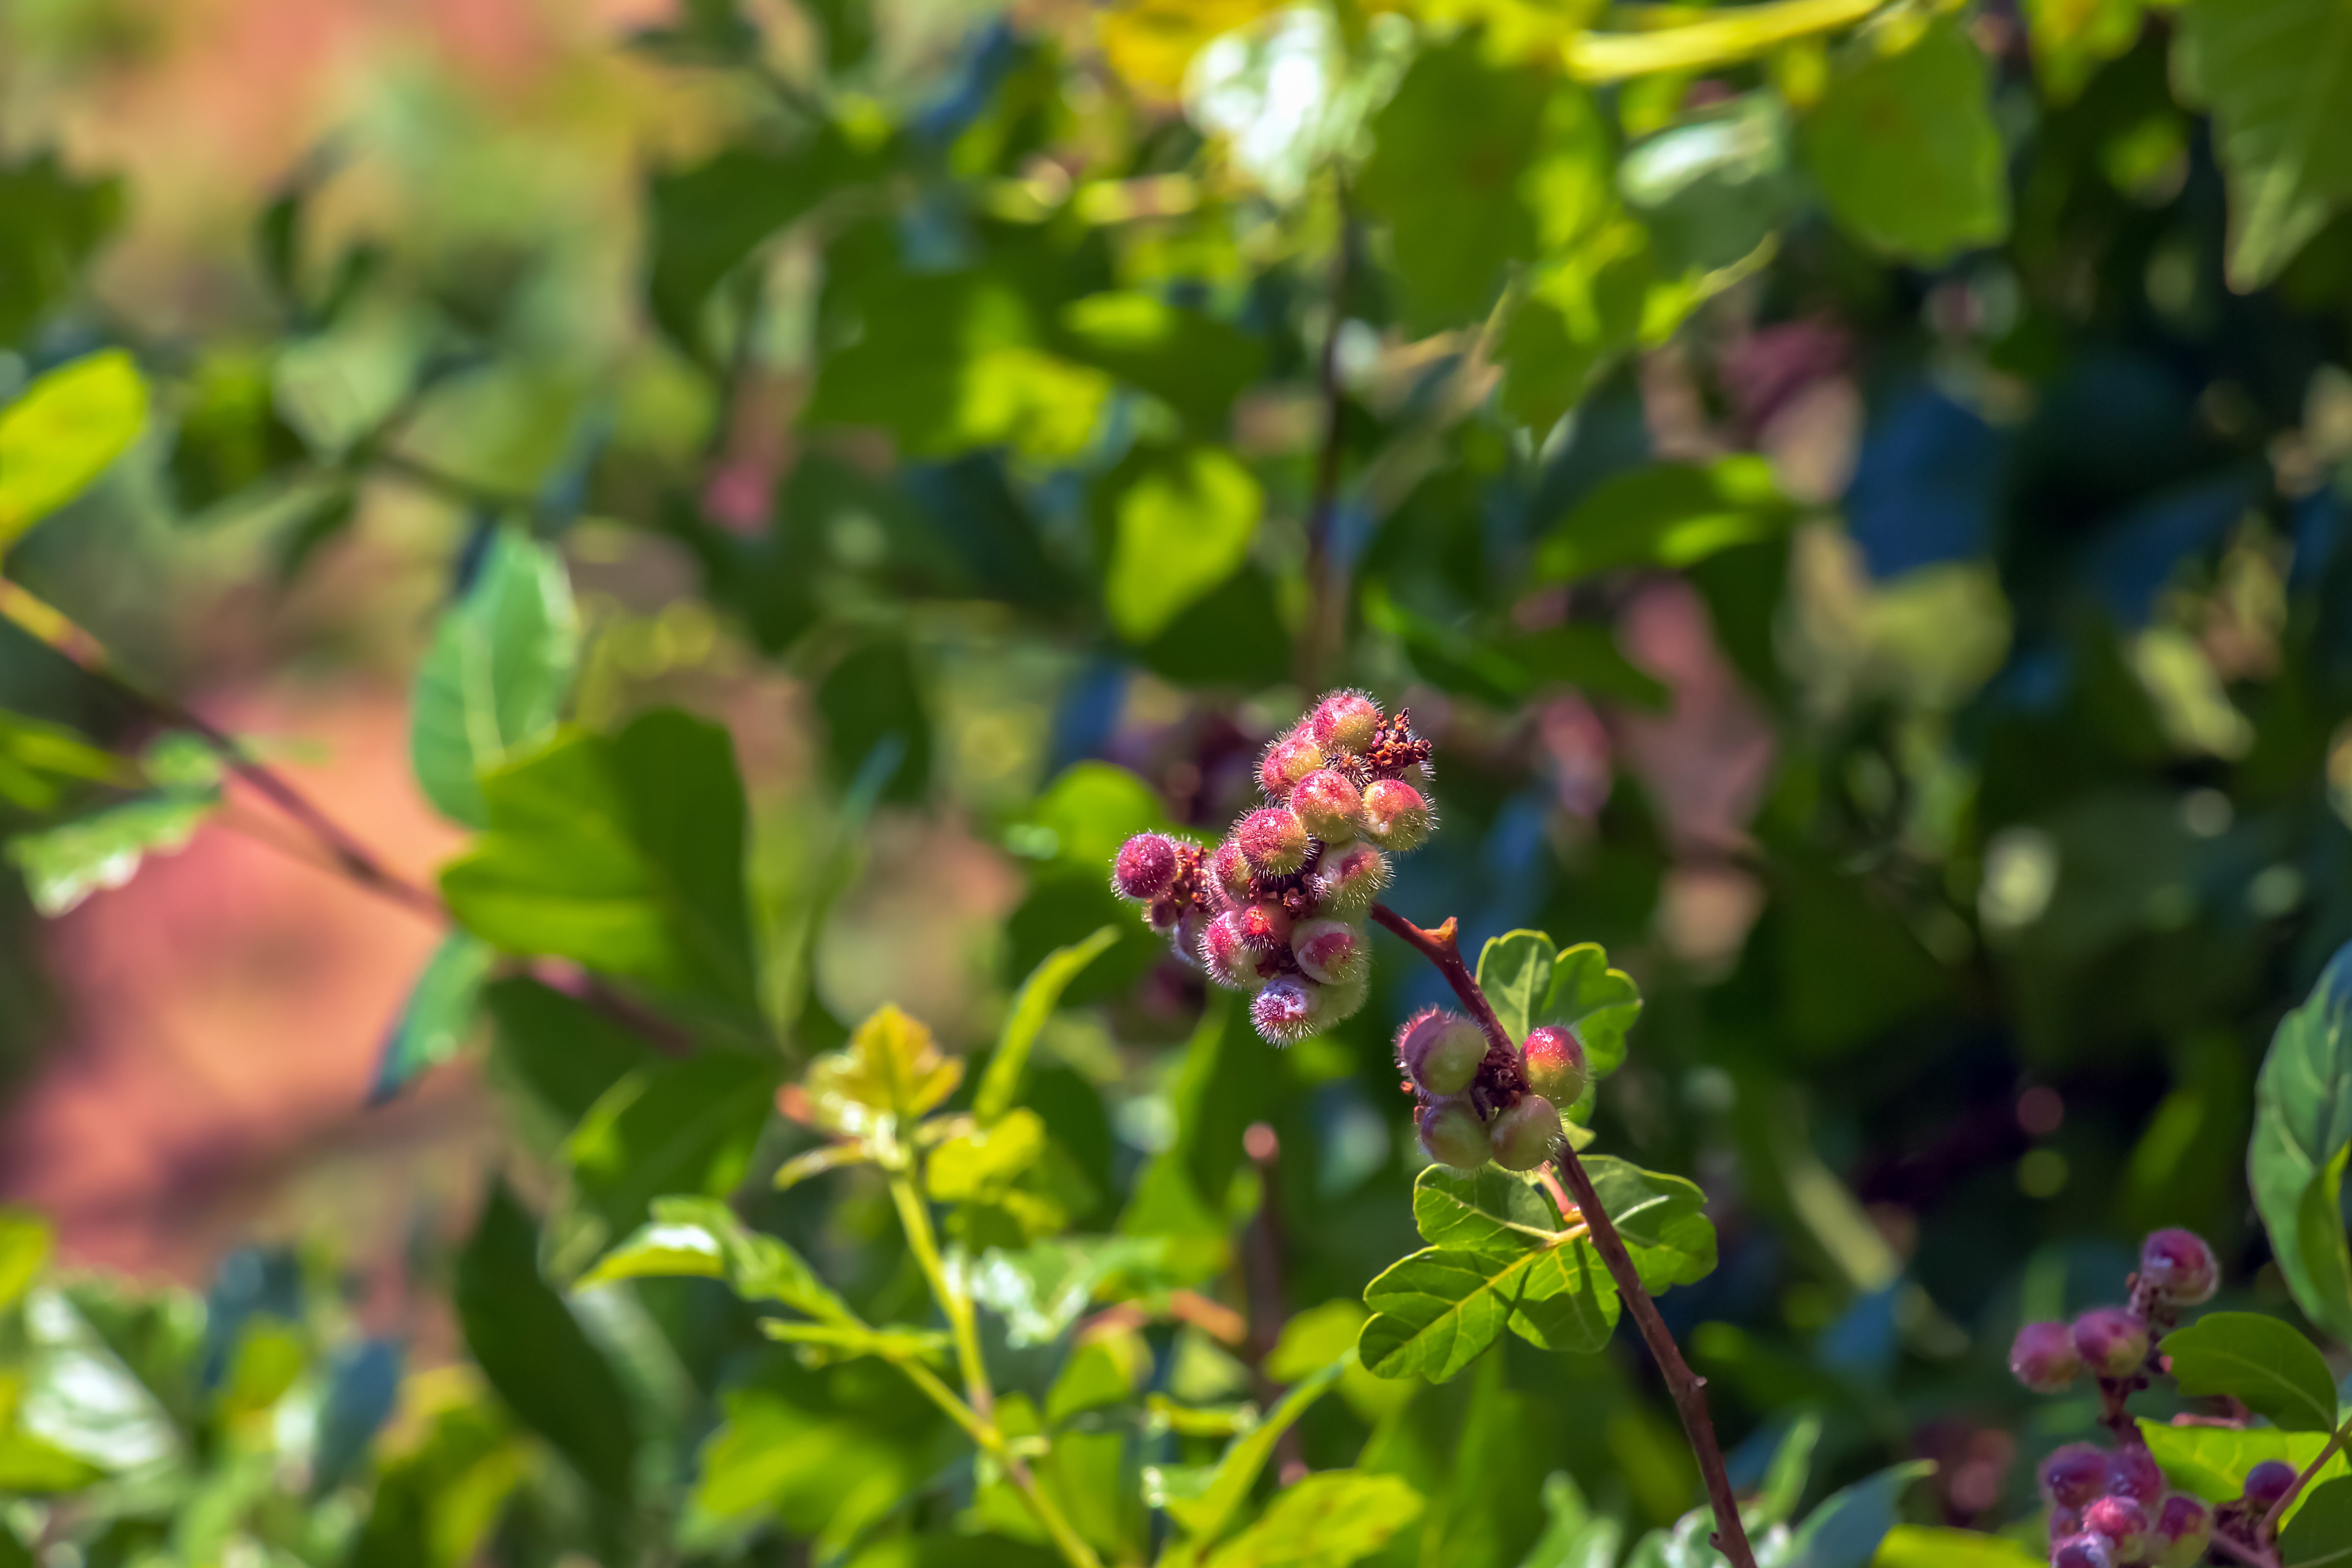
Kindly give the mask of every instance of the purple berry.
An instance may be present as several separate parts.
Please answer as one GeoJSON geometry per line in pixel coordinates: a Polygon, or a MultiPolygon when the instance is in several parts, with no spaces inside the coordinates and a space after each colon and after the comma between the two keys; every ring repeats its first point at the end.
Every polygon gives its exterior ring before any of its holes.
{"type": "Polygon", "coordinates": [[[2083,1363],[2068,1325],[2062,1322],[2040,1322],[2022,1326],[2013,1342],[2009,1364],[2014,1377],[2028,1389],[2043,1394],[2060,1393],[2081,1374],[2083,1363]]]}
{"type": "Polygon", "coordinates": [[[1308,880],[1308,889],[1323,913],[1342,916],[1357,916],[1367,912],[1390,877],[1390,862],[1381,850],[1360,841],[1327,846],[1308,880]]]}
{"type": "Polygon", "coordinates": [[[1307,722],[1315,741],[1328,759],[1360,752],[1369,748],[1376,738],[1382,721],[1381,710],[1368,696],[1354,690],[1338,690],[1326,695],[1318,704],[1307,722]]]}
{"type": "Polygon", "coordinates": [[[2253,1467],[2247,1475],[2244,1485],[2244,1499],[2252,1511],[2266,1512],[2279,1503],[2294,1487],[2300,1472],[2293,1466],[2282,1460],[2266,1460],[2253,1467]]]}
{"type": "Polygon", "coordinates": [[[1522,1068],[1530,1089],[1559,1107],[1572,1106],[1583,1094],[1589,1081],[1588,1063],[1581,1044],[1571,1029],[1548,1025],[1530,1031],[1524,1045],[1522,1068]]]}
{"type": "Polygon", "coordinates": [[[1296,973],[1274,976],[1257,994],[1251,1005],[1252,1021],[1263,1038],[1276,1046],[1291,1046],[1318,1033],[1324,1017],[1317,985],[1296,973]]]}
{"type": "Polygon", "coordinates": [[[1211,916],[1197,905],[1189,905],[1180,914],[1170,934],[1171,944],[1177,955],[1187,963],[1197,965],[1202,962],[1202,944],[1211,916]]]}
{"type": "Polygon", "coordinates": [[[1413,1016],[1399,1032],[1396,1044],[1398,1064],[1424,1092],[1440,1097],[1459,1094],[1468,1088],[1486,1053],[1486,1040],[1477,1026],[1463,1015],[1432,1007],[1413,1016]]]}
{"type": "Polygon", "coordinates": [[[2141,1558],[2148,1543],[2149,1522],[2147,1513],[2139,1501],[2129,1497],[2111,1496],[2094,1500],[2084,1510],[2085,1532],[2104,1540],[2119,1561],[2129,1562],[2141,1558]]]}
{"type": "Polygon", "coordinates": [[[2167,1482],[2160,1468],[2145,1447],[2134,1447],[2118,1450],[2109,1457],[2106,1489],[2112,1495],[2129,1497],[2152,1510],[2166,1492],[2167,1482]]]}
{"type": "Polygon", "coordinates": [[[2146,1238],[2141,1258],[2140,1271],[2142,1280],[2166,1300],[2175,1305],[2196,1305],[2210,1300],[2219,1288],[2219,1267],[2212,1250],[2204,1240],[2189,1231],[2176,1228],[2158,1231],[2146,1238]]]}
{"type": "Polygon", "coordinates": [[[2079,1510],[2109,1489],[2111,1475],[2109,1454],[2093,1445],[2077,1443],[2066,1446],[2052,1453],[2041,1466],[2040,1481],[2042,1494],[2055,1507],[2079,1510]]]}
{"type": "Polygon", "coordinates": [[[2084,1528],[2081,1510],[2074,1509],[2053,1507],[2048,1510],[2048,1539],[2053,1546],[2080,1535],[2084,1528]]]}
{"type": "Polygon", "coordinates": [[[1259,771],[1260,785],[1269,799],[1286,802],[1300,781],[1324,766],[1324,754],[1303,725],[1286,733],[1269,745],[1261,761],[1259,771]]]}
{"type": "Polygon", "coordinates": [[[1552,1157],[1562,1137],[1562,1123],[1557,1109],[1547,1097],[1530,1092],[1499,1113],[1489,1131],[1495,1162],[1512,1171],[1531,1171],[1552,1157]]]}
{"type": "Polygon", "coordinates": [[[1488,1161],[1490,1145],[1486,1126],[1465,1100],[1441,1099],[1423,1109],[1416,1121],[1421,1144],[1433,1161],[1460,1170],[1476,1170],[1488,1161]]]}
{"type": "Polygon", "coordinates": [[[2152,1568],[2192,1568],[2203,1561],[2213,1532],[2214,1519],[2210,1508],[2200,1499],[2186,1493],[2173,1493],[2164,1500],[2154,1526],[2152,1568]]]}
{"type": "Polygon", "coordinates": [[[1309,837],[1297,815],[1285,805],[1257,809],[1243,816],[1235,826],[1234,839],[1244,858],[1256,872],[1281,876],[1297,870],[1306,861],[1309,837]]]}
{"type": "Polygon", "coordinates": [[[2138,1373],[2147,1362],[2150,1346],[2147,1325],[2140,1317],[2123,1308],[2099,1308],[2084,1314],[2075,1321],[2072,1333],[2084,1363],[2096,1375],[2110,1379],[2128,1378],[2138,1373]]]}
{"type": "Polygon", "coordinates": [[[1366,836],[1383,847],[1398,853],[1412,851],[1426,840],[1433,826],[1433,814],[1427,799],[1413,785],[1396,779],[1376,780],[1362,792],[1361,803],[1366,836]]]}
{"type": "Polygon", "coordinates": [[[2115,1568],[2116,1559],[2109,1546],[2096,1535],[2084,1534],[2062,1542],[2053,1549],[2051,1559],[2052,1568],[2115,1568]]]}
{"type": "Polygon", "coordinates": [[[1365,795],[1343,773],[1327,767],[1311,773],[1300,781],[1290,795],[1289,804],[1310,835],[1328,843],[1351,840],[1365,825],[1365,795]]]}
{"type": "Polygon", "coordinates": [[[1303,921],[1291,931],[1291,950],[1300,969],[1311,978],[1327,984],[1347,984],[1361,978],[1369,972],[1370,951],[1361,929],[1340,921],[1325,918],[1303,921]]]}
{"type": "Polygon", "coordinates": [[[1180,865],[1176,842],[1159,833],[1145,833],[1133,836],[1123,844],[1116,856],[1113,880],[1115,889],[1121,898],[1139,903],[1150,903],[1168,890],[1175,879],[1180,865]]]}

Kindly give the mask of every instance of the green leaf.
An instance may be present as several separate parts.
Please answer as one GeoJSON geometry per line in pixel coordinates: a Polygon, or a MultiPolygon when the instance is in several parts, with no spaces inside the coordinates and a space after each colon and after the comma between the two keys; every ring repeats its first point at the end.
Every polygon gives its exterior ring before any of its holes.
{"type": "Polygon", "coordinates": [[[416,777],[429,801],[450,819],[478,829],[488,822],[478,775],[551,731],[572,676],[578,633],[568,579],[561,555],[517,529],[502,528],[496,532],[467,595],[443,614],[416,678],[412,710],[411,757],[416,777]]]}
{"type": "Polygon", "coordinates": [[[123,208],[124,181],[111,176],[82,180],[67,172],[56,152],[44,150],[0,164],[0,346],[21,346],[26,332],[83,285],[87,259],[118,223],[123,208]]]}
{"type": "Polygon", "coordinates": [[[649,1060],[615,1081],[588,1110],[563,1145],[577,1193],[615,1235],[637,1226],[662,1194],[690,1191],[720,1197],[743,1183],[754,1148],[773,1112],[774,1097],[782,1077],[782,1062],[770,1055],[712,1050],[685,1060],[649,1060]]]}
{"type": "Polygon", "coordinates": [[[1067,767],[1042,792],[1028,821],[1007,834],[1012,848],[1033,858],[1055,860],[1081,870],[1107,885],[1112,858],[1126,839],[1135,834],[1170,827],[1162,798],[1152,786],[1129,770],[1098,761],[1081,761],[1067,767]]]}
{"type": "Polygon", "coordinates": [[[651,1220],[598,1261],[575,1285],[575,1290],[586,1290],[625,1279],[667,1277],[692,1277],[721,1279],[745,1300],[781,1302],[821,1322],[845,1327],[861,1326],[859,1319],[785,1241],[749,1228],[721,1199],[696,1196],[668,1196],[653,1200],[651,1220]]]}
{"type": "Polygon", "coordinates": [[[34,906],[46,916],[56,917],[73,910],[94,893],[127,885],[148,856],[179,852],[219,804],[216,792],[173,790],[108,807],[79,819],[8,840],[5,856],[23,871],[34,906]]]}
{"type": "Polygon", "coordinates": [[[1506,1326],[1543,1349],[1590,1352],[1606,1342],[1620,1309],[1614,1289],[1589,1244],[1571,1244],[1533,1249],[1513,1256],[1431,1247],[1391,1266],[1366,1287],[1365,1300],[1374,1315],[1365,1323],[1357,1347],[1365,1368],[1391,1379],[1419,1374],[1437,1383],[1451,1379],[1491,1345],[1506,1326]]]}
{"type": "Polygon", "coordinates": [[[2184,1395],[2234,1397],[2285,1431],[2332,1432],[2337,1424],[2335,1383],[2325,1358],[2302,1334],[2280,1320],[2247,1312],[2213,1312],[2165,1337],[2160,1348],[2170,1360],[2172,1374],[2184,1395]]]}
{"type": "Polygon", "coordinates": [[[2337,1479],[2314,1489],[2301,1508],[2290,1518],[2278,1542],[2279,1568],[2342,1568],[2352,1563],[2352,1479],[2337,1479]]]}
{"type": "Polygon", "coordinates": [[[1559,1209],[1547,1194],[1522,1175],[1490,1164],[1473,1173],[1434,1164],[1424,1167],[1415,1181],[1412,1206],[1416,1226],[1424,1240],[1435,1246],[1475,1252],[1516,1255],[1532,1247],[1552,1246],[1561,1226],[1559,1209]]]}
{"type": "Polygon", "coordinates": [[[2338,1339],[2352,1340],[2352,1262],[2344,1261],[2345,1232],[2333,1193],[2340,1190],[2341,1157],[2352,1142],[2352,945],[2333,956],[2306,1001],[2280,1022],[2257,1079],[2254,1125],[2248,1153],[2250,1184],[2289,1289],[2306,1315],[2338,1339]]]}
{"type": "Polygon", "coordinates": [[[28,812],[42,813],[53,809],[64,795],[67,785],[78,783],[103,783],[130,786],[139,782],[139,772],[121,758],[96,745],[69,728],[0,710],[0,798],[28,812]]]}
{"type": "Polygon", "coordinates": [[[1713,1271],[1717,1262],[1715,1229],[1705,1215],[1706,1194],[1694,1183],[1678,1176],[1650,1172],[1612,1156],[1589,1156],[1582,1162],[1604,1208],[1614,1221],[1644,1287],[1654,1294],[1676,1285],[1695,1283],[1713,1271]]]}
{"type": "Polygon", "coordinates": [[[1565,1471],[1554,1471],[1544,1479],[1542,1496],[1548,1520],[1544,1531],[1519,1563],[1517,1568],[1614,1568],[1624,1527],[1614,1519],[1595,1514],[1572,1479],[1565,1471]]]}
{"type": "MultiPolygon", "coordinates": [[[[2215,1503],[2231,1500],[2243,1494],[2243,1478],[2257,1465],[2273,1459],[2285,1463],[2301,1471],[2315,1460],[2328,1439],[2322,1434],[2285,1432],[2277,1428],[2178,1427],[2143,1419],[2138,1424],[2139,1431],[2171,1485],[2215,1503]]],[[[2339,1452],[2321,1472],[2321,1479],[2352,1473],[2352,1459],[2339,1452]]]]}
{"type": "Polygon", "coordinates": [[[1538,544],[1534,568],[1539,580],[1571,582],[1612,568],[1637,565],[1686,567],[1730,547],[1778,536],[1794,524],[1799,510],[1781,493],[1768,461],[1753,455],[1735,455],[1704,467],[1681,463],[1662,463],[1612,479],[1598,487],[1538,544]]]}
{"type": "Polygon", "coordinates": [[[1548,432],[1592,389],[1616,361],[1640,341],[1654,269],[1647,233],[1638,221],[1622,216],[1532,269],[1497,338],[1496,357],[1504,373],[1497,401],[1504,413],[1536,433],[1548,432]]]}
{"type": "Polygon", "coordinates": [[[645,713],[612,738],[570,728],[481,779],[490,825],[470,851],[445,867],[440,882],[453,913],[477,934],[507,952],[552,954],[682,995],[719,1000],[749,1014],[755,1006],[750,927],[741,879],[746,808],[727,731],[670,709],[645,713]]]}
{"type": "Polygon", "coordinates": [[[492,1185],[478,1226],[456,1263],[455,1304],[468,1348],[487,1379],[518,1416],[569,1458],[587,1482],[609,1498],[626,1500],[634,1489],[636,1436],[631,1409],[612,1367],[592,1343],[562,1300],[540,1275],[536,1226],[500,1181],[492,1185]]]}
{"type": "Polygon", "coordinates": [[[974,1098],[973,1113],[984,1125],[1003,1117],[1015,1102],[1034,1042],[1053,1014],[1065,990],[1076,975],[1117,942],[1120,933],[1117,927],[1106,925],[1080,942],[1054,950],[1027,975],[1016,995],[974,1098]]]}
{"type": "Polygon", "coordinates": [[[1613,700],[1646,710],[1664,712],[1670,705],[1670,693],[1663,683],[1628,659],[1620,649],[1613,627],[1595,622],[1563,622],[1539,631],[1520,635],[1503,645],[1503,651],[1526,668],[1536,684],[1558,682],[1573,688],[1590,697],[1613,700]]]}
{"type": "Polygon", "coordinates": [[[951,1095],[962,1077],[963,1062],[941,1054],[929,1028],[892,1005],[885,1005],[861,1024],[844,1050],[820,1058],[808,1070],[804,1082],[820,1124],[841,1134],[854,1137],[909,1124],[951,1095]]]}
{"type": "Polygon", "coordinates": [[[1776,1447],[1763,1480],[1752,1500],[1742,1508],[1742,1516],[1752,1532],[1785,1521],[1793,1514],[1810,1481],[1812,1461],[1822,1433],[1823,1422],[1817,1411],[1800,1413],[1776,1447]]]}
{"type": "Polygon", "coordinates": [[[1622,1067],[1627,1054],[1627,1036],[1639,1016],[1643,1004],[1639,989],[1626,973],[1609,966],[1606,952],[1599,944],[1588,942],[1575,945],[1558,955],[1550,984],[1536,1015],[1535,1023],[1567,1027],[1574,1031],[1584,1048],[1593,1079],[1606,1078],[1622,1067]]]}
{"type": "Polygon", "coordinates": [[[940,1144],[927,1156],[924,1170],[927,1189],[932,1199],[943,1203],[993,1201],[1044,1155],[1048,1142],[1043,1121],[1034,1110],[1019,1107],[990,1124],[973,1126],[971,1131],[940,1144]]]}
{"type": "Polygon", "coordinates": [[[1167,403],[1202,437],[1221,435],[1234,397],[1256,380],[1264,368],[1264,349],[1257,340],[1218,320],[1139,290],[1094,293],[1071,301],[1059,311],[1060,346],[1070,358],[1097,367],[1167,403]]]}
{"type": "Polygon", "coordinates": [[[1248,558],[1264,509],[1265,494],[1255,477],[1223,447],[1199,446],[1167,449],[1138,448],[1104,482],[1103,500],[1111,533],[1104,599],[1112,626],[1129,644],[1146,644],[1238,571],[1248,558]]]}
{"type": "Polygon", "coordinates": [[[2181,53],[2212,108],[2217,152],[2228,179],[2230,204],[2229,279],[2232,288],[2246,292],[2273,280],[2308,240],[2352,198],[2352,146],[2341,133],[2340,112],[2345,82],[2352,70],[2352,14],[2335,0],[2191,0],[2182,19],[2181,53]]]}
{"type": "Polygon", "coordinates": [[[48,1262],[53,1247],[53,1236],[47,1222],[30,1211],[0,1208],[0,1310],[6,1309],[21,1299],[48,1262]]]}
{"type": "Polygon", "coordinates": [[[1208,1568],[1279,1568],[1290,1564],[1312,1564],[1314,1568],[1343,1568],[1376,1552],[1423,1512],[1421,1494],[1399,1477],[1343,1470],[1311,1474],[1278,1493],[1260,1519],[1209,1557],[1208,1568]]]}
{"type": "Polygon", "coordinates": [[[1485,993],[1505,1031],[1515,1043],[1522,1042],[1536,1022],[1536,1014],[1552,986],[1557,951],[1550,938],[1543,932],[1520,930],[1490,939],[1482,949],[1475,977],[1478,986],[1485,993]]]}
{"type": "Polygon", "coordinates": [[[133,359],[121,350],[107,350],[69,363],[36,378],[16,399],[0,409],[0,552],[37,522],[69,502],[89,486],[139,437],[146,426],[149,389],[133,359]]]}
{"type": "Polygon", "coordinates": [[[1830,1496],[1795,1531],[1786,1568],[1867,1568],[1895,1521],[1895,1510],[1902,1495],[1914,1481],[1937,1470],[1934,1462],[1923,1461],[1894,1466],[1830,1496]]]}
{"type": "Polygon", "coordinates": [[[1936,263],[1961,250],[1999,242],[2009,230],[2008,190],[2001,140],[1989,112],[1990,81],[1983,55],[1958,18],[1938,18],[1905,38],[1912,28],[1901,20],[1865,31],[1846,51],[1803,127],[1804,159],[1832,216],[1843,228],[1874,248],[1907,259],[1936,263]]]}
{"type": "Polygon", "coordinates": [[[453,932],[443,940],[427,961],[382,1047],[369,1103],[383,1104],[425,1070],[452,1058],[473,1024],[481,988],[495,956],[488,946],[465,931],[453,932]]]}
{"type": "Polygon", "coordinates": [[[1211,1470],[1202,1489],[1192,1499],[1169,1500],[1166,1510],[1199,1547],[1213,1543],[1223,1534],[1253,1489],[1283,1434],[1337,1382],[1349,1362],[1345,1355],[1294,1384],[1259,1424],[1232,1439],[1211,1470]]]}
{"type": "Polygon", "coordinates": [[[872,1357],[892,1362],[944,1363],[952,1342],[944,1331],[828,1322],[811,1323],[772,1319],[761,1321],[761,1330],[769,1339],[782,1342],[816,1347],[844,1358],[872,1357]]]}
{"type": "Polygon", "coordinates": [[[1897,1523],[1886,1533],[1873,1562],[1873,1568],[2041,1568],[2047,1561],[2046,1554],[2034,1552],[2005,1538],[1953,1529],[1897,1523]]]}

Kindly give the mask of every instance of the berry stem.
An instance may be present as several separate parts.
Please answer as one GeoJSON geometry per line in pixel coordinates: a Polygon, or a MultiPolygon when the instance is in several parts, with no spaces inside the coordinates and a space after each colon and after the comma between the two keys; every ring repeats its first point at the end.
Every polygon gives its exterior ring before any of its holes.
{"type": "MultiPolygon", "coordinates": [[[[1655,1304],[1643,1284],[1620,1236],[1573,1150],[1563,1145],[1554,1163],[1573,1202],[1561,1204],[1564,1218],[1578,1218],[1590,1227],[1592,1239],[1669,1389],[1703,1478],[1717,1526],[1713,1542],[1735,1568],[1757,1568],[1724,1464],[1705,1395],[1705,1382],[1687,1364],[1655,1304]]],[[[1516,1053],[1517,1049],[1460,954],[1457,921],[1450,917],[1435,930],[1423,930],[1382,904],[1373,904],[1370,918],[1412,946],[1436,967],[1488,1037],[1491,1047],[1516,1053]]],[[[1564,1195],[1554,1190],[1556,1203],[1564,1195]]]]}

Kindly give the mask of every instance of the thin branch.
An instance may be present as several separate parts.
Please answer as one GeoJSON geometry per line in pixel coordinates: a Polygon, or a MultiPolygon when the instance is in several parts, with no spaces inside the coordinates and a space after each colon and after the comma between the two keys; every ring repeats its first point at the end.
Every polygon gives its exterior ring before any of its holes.
{"type": "Polygon", "coordinates": [[[2279,1568],[2275,1553],[2263,1548],[2249,1546],[2235,1540],[2223,1531],[2216,1530],[2210,1541],[2210,1546],[2237,1562],[2249,1564],[2251,1568],[2279,1568]]]}
{"type": "MultiPolygon", "coordinates": [[[[1638,1274],[1618,1232],[1573,1150],[1563,1145],[1555,1163],[1574,1202],[1562,1209],[1563,1218],[1577,1217],[1590,1227],[1591,1238],[1668,1386],[1702,1475],[1717,1526],[1713,1542],[1736,1568],[1757,1568],[1723,1460],[1705,1396],[1705,1382],[1690,1369],[1638,1274]]],[[[1437,968],[1487,1037],[1491,1047],[1507,1051],[1517,1050],[1460,954],[1455,920],[1450,918],[1433,931],[1423,930],[1382,904],[1372,906],[1372,919],[1410,944],[1437,968]]]]}

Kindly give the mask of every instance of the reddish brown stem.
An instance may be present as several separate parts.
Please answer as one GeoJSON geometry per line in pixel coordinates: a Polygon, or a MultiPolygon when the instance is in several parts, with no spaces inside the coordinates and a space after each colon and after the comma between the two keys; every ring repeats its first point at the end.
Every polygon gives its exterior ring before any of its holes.
{"type": "MultiPolygon", "coordinates": [[[[1573,1150],[1563,1146],[1556,1163],[1579,1217],[1590,1229],[1591,1237],[1668,1387],[1701,1473],[1716,1523],[1714,1544],[1736,1568],[1757,1568],[1722,1458],[1705,1395],[1705,1382],[1688,1365],[1637,1272],[1621,1237],[1573,1150]]],[[[1496,1047],[1517,1050],[1460,953],[1456,921],[1450,917],[1434,931],[1422,929],[1383,905],[1373,905],[1372,920],[1407,942],[1436,967],[1496,1047]]]]}

